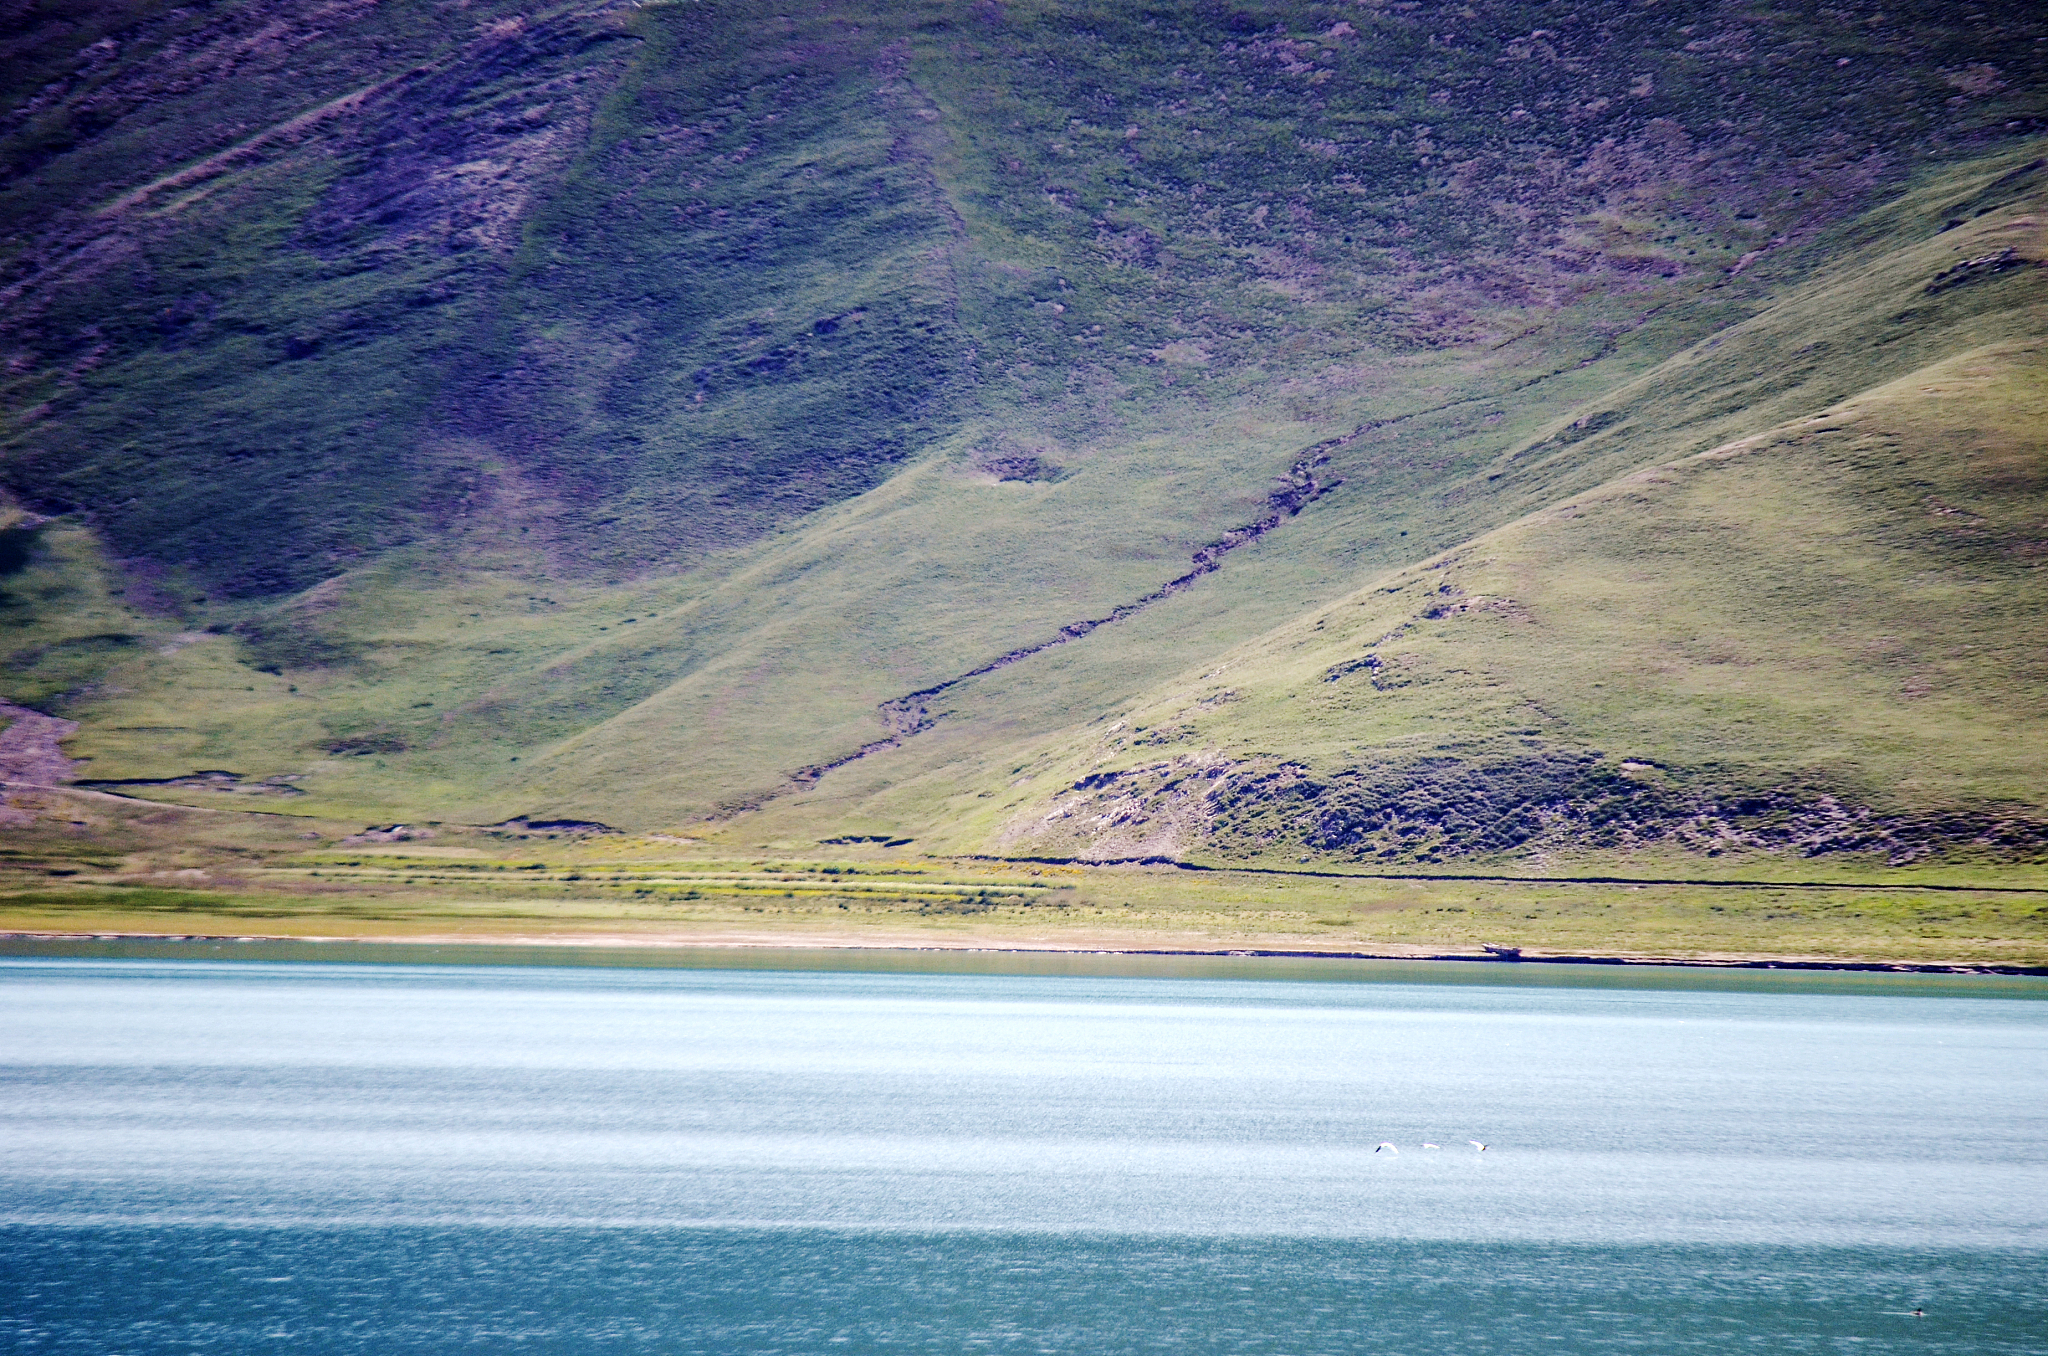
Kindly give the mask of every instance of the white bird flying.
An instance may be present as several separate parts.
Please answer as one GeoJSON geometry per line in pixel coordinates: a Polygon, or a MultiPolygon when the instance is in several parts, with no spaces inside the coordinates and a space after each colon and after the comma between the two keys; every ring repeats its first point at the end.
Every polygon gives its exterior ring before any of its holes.
{"type": "Polygon", "coordinates": [[[1441,1146],[1428,1142],[1422,1142],[1421,1148],[1429,1150],[1439,1150],[1441,1146]]]}
{"type": "Polygon", "coordinates": [[[1486,1144],[1475,1140],[1468,1140],[1468,1143],[1472,1144],[1475,1150],[1482,1152],[1486,1151],[1490,1147],[1486,1144]]]}
{"type": "Polygon", "coordinates": [[[1375,1147],[1376,1154],[1382,1151],[1388,1151],[1398,1154],[1399,1151],[1396,1145],[1390,1142],[1382,1142],[1375,1147]]]}

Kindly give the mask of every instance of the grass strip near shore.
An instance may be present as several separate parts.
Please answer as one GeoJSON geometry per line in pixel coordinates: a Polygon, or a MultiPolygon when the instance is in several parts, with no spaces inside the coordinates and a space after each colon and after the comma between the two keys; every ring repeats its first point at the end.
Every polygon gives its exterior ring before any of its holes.
{"type": "Polygon", "coordinates": [[[1579,885],[1571,883],[1280,881],[1216,873],[1193,876],[1163,868],[1092,871],[1060,887],[875,878],[851,884],[819,872],[605,874],[577,871],[458,878],[453,873],[328,867],[213,877],[201,889],[142,883],[17,882],[0,897],[0,931],[36,933],[408,937],[889,946],[952,946],[1197,951],[1244,948],[1296,952],[1478,955],[1488,946],[1518,948],[1533,959],[1548,955],[1786,959],[2020,966],[2048,965],[2048,899],[2033,895],[1724,887],[1579,885]]]}
{"type": "Polygon", "coordinates": [[[1433,877],[1007,860],[923,856],[901,846],[826,846],[755,855],[718,842],[450,825],[389,826],[378,830],[286,815],[208,812],[59,791],[12,791],[7,804],[22,818],[0,843],[0,933],[80,935],[122,934],[787,945],[1482,955],[1485,947],[1519,948],[1529,958],[1557,955],[2030,966],[2048,964],[2048,871],[1965,861],[1897,870],[1846,859],[1790,859],[1769,853],[1712,866],[1720,879],[1696,881],[1700,863],[1649,858],[1500,863],[1433,877]]]}

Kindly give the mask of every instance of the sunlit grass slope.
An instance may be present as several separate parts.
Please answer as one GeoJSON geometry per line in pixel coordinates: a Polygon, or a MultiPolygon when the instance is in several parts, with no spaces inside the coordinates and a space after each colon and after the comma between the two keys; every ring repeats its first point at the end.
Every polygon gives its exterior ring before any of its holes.
{"type": "Polygon", "coordinates": [[[980,815],[984,841],[1009,852],[1101,856],[1334,857],[1385,863],[1593,851],[1867,853],[1896,863],[1939,850],[1994,859],[2040,852],[2048,817],[2041,758],[2048,745],[2048,659],[2040,620],[2048,603],[2048,294],[2035,263],[2048,252],[2034,202],[2019,202],[1813,285],[1766,314],[1614,394],[1621,420],[1679,390],[1712,407],[1698,369],[1763,334],[1775,365],[1746,376],[1757,383],[1844,348],[1879,381],[1820,408],[1687,455],[1685,420],[1638,421],[1637,446],[1660,454],[1646,466],[1364,588],[1221,658],[1029,760],[980,815]],[[1996,303],[1940,334],[1956,351],[1898,376],[1886,371],[1881,327],[1922,318],[1962,285],[1995,289],[1996,303]]]}

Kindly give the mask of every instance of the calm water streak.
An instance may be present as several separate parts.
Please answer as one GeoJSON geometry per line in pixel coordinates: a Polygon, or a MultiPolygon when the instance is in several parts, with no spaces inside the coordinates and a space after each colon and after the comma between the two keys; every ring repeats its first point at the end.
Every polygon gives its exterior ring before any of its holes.
{"type": "Polygon", "coordinates": [[[1598,974],[1586,982],[1419,984],[1414,968],[1345,970],[1380,982],[223,962],[0,959],[0,1349],[29,1352],[1423,1352],[1790,1351],[2046,1351],[2048,1009],[2023,982],[1942,998],[1883,982],[1632,987],[1598,974]]]}

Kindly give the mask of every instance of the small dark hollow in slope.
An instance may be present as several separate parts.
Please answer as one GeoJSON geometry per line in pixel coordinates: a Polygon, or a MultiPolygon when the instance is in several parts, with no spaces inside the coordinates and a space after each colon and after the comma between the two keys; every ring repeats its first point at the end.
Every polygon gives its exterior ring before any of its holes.
{"type": "Polygon", "coordinates": [[[41,525],[0,528],[0,578],[12,577],[26,570],[32,559],[42,531],[41,525]]]}

